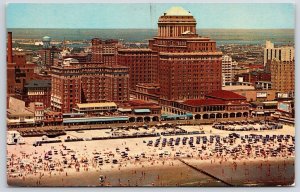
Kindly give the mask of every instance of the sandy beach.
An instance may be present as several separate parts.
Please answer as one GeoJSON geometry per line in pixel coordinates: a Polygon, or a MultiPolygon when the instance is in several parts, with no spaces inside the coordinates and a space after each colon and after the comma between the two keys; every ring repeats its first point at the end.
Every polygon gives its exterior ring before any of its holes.
{"type": "MultiPolygon", "coordinates": [[[[291,136],[295,136],[295,128],[284,124],[283,129],[262,131],[238,132],[240,138],[232,138],[228,135],[234,132],[215,129],[210,125],[202,126],[183,126],[182,128],[189,131],[202,130],[206,134],[192,135],[181,135],[140,138],[72,142],[53,143],[35,147],[31,145],[39,138],[33,137],[25,137],[26,145],[7,145],[7,179],[8,185],[15,186],[226,186],[225,184],[206,175],[182,163],[179,159],[185,162],[235,186],[254,185],[265,186],[290,185],[294,183],[294,151],[288,151],[289,147],[295,146],[291,136]],[[260,135],[262,139],[245,139],[251,134],[260,135]],[[266,141],[263,145],[263,139],[274,134],[276,139],[266,141]],[[267,149],[271,151],[280,148],[276,156],[272,156],[272,152],[268,153],[267,149]],[[105,182],[99,182],[99,176],[103,176],[105,182]],[[159,146],[155,147],[150,141],[154,143],[159,141],[159,146]],[[193,141],[193,145],[184,144],[183,139],[188,143],[193,141]],[[180,140],[178,145],[173,145],[176,139],[180,140]],[[195,141],[200,138],[199,144],[195,141]],[[164,139],[167,143],[163,146],[164,139]],[[252,145],[249,150],[249,143],[252,145]],[[206,143],[204,137],[208,139],[206,143]],[[219,138],[220,142],[216,144],[219,138]],[[236,152],[227,152],[231,150],[236,152]],[[217,152],[220,148],[221,152],[217,152]]],[[[93,130],[81,132],[72,131],[59,138],[63,140],[68,136],[72,138],[111,135],[107,130],[93,130]]]]}

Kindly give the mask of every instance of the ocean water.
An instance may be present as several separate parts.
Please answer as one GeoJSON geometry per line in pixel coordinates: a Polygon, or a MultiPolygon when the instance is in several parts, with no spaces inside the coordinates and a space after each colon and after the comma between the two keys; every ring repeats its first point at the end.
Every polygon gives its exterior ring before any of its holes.
{"type": "MultiPolygon", "coordinates": [[[[69,40],[89,40],[95,37],[103,39],[121,39],[125,42],[146,42],[157,34],[157,29],[41,29],[15,28],[6,30],[13,32],[13,38],[22,39],[31,39],[40,40],[44,36],[50,36],[54,40],[58,40],[60,41],[64,39],[69,40]]],[[[270,40],[276,44],[294,44],[294,29],[198,29],[197,33],[201,36],[209,37],[217,42],[218,45],[227,44],[264,44],[266,40],[270,40]]]]}

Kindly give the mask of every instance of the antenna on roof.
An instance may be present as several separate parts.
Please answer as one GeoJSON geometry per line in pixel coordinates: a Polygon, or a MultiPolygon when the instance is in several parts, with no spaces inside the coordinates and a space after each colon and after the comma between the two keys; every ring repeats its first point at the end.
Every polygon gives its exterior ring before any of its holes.
{"type": "Polygon", "coordinates": [[[65,38],[64,36],[63,44],[62,48],[63,46],[63,49],[66,49],[66,45],[65,38]]]}
{"type": "Polygon", "coordinates": [[[153,13],[152,7],[152,3],[150,3],[150,16],[151,28],[153,28],[152,24],[153,26],[153,20],[152,20],[154,15],[153,15],[152,11],[153,13]]]}

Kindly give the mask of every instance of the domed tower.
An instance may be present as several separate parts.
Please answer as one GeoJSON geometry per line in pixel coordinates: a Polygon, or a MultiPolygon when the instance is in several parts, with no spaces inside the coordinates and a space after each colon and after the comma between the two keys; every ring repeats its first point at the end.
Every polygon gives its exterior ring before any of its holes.
{"type": "Polygon", "coordinates": [[[46,49],[50,48],[51,37],[47,36],[44,36],[42,39],[43,44],[43,48],[46,49]]]}
{"type": "Polygon", "coordinates": [[[181,7],[173,7],[168,10],[161,16],[160,17],[158,21],[158,36],[161,37],[177,37],[184,33],[191,33],[195,34],[196,32],[196,21],[192,14],[181,7]]]}

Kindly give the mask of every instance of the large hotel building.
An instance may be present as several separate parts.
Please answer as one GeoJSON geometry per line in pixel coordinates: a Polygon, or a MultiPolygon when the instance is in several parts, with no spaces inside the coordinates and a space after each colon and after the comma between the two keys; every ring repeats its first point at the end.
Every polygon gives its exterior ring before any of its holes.
{"type": "Polygon", "coordinates": [[[155,89],[159,90],[154,93],[161,104],[167,104],[171,101],[177,100],[196,99],[204,98],[205,95],[214,91],[221,90],[222,84],[222,52],[216,51],[216,42],[207,37],[199,36],[196,32],[196,20],[189,12],[180,7],[173,7],[160,16],[158,23],[158,34],[153,39],[149,40],[149,49],[120,49],[118,52],[118,64],[130,67],[129,73],[130,79],[130,92],[139,95],[148,94],[147,88],[153,89],[152,85],[155,84],[155,89]],[[143,89],[136,89],[140,84],[143,84],[143,89]],[[142,93],[138,90],[144,90],[142,93]]]}
{"type": "Polygon", "coordinates": [[[52,75],[51,108],[55,111],[59,111],[65,113],[72,112],[77,103],[94,103],[112,101],[118,102],[129,101],[129,91],[128,87],[129,83],[128,67],[124,66],[120,66],[116,64],[117,55],[118,41],[114,40],[109,40],[103,41],[97,38],[91,40],[92,45],[91,62],[81,62],[77,59],[72,58],[72,55],[65,59],[58,62],[57,66],[53,66],[51,71],[52,75]]]}
{"type": "Polygon", "coordinates": [[[81,63],[75,59],[69,58],[61,62],[59,66],[52,67],[52,80],[51,105],[53,110],[65,113],[71,112],[77,103],[93,103],[111,101],[118,101],[120,102],[129,100],[128,85],[128,68],[123,66],[108,66],[101,63],[87,62],[89,63],[81,63]]]}

